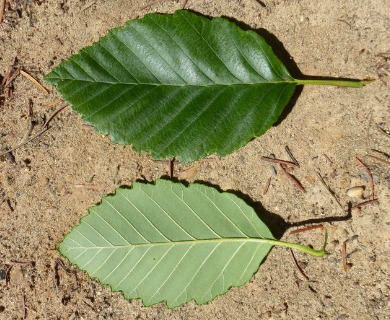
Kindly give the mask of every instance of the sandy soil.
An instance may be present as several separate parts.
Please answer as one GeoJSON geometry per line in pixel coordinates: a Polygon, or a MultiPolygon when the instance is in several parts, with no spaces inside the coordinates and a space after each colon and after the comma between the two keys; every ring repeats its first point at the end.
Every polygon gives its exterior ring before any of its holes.
{"type": "MultiPolygon", "coordinates": [[[[135,153],[128,147],[115,145],[81,122],[68,106],[51,121],[49,130],[32,142],[7,155],[0,155],[0,319],[140,319],[390,319],[389,278],[390,244],[389,137],[380,128],[389,130],[390,14],[387,0],[326,0],[320,1],[246,0],[190,1],[186,7],[206,15],[231,17],[268,37],[285,63],[298,75],[297,69],[307,75],[357,78],[376,78],[375,82],[361,89],[344,89],[333,87],[305,87],[288,114],[279,124],[235,153],[218,161],[176,166],[175,176],[188,181],[206,181],[226,190],[235,190],[251,198],[275,234],[285,240],[320,247],[324,233],[320,229],[291,236],[287,227],[292,224],[323,223],[330,235],[327,257],[315,258],[299,253],[294,253],[307,279],[299,272],[288,249],[274,248],[251,281],[241,288],[235,288],[206,305],[199,306],[192,303],[171,311],[162,305],[146,308],[137,301],[129,302],[71,266],[56,252],[56,246],[93,204],[120,185],[128,185],[136,179],[153,180],[167,174],[167,166],[153,162],[148,155],[135,153]],[[308,191],[303,194],[282,175],[274,175],[269,164],[260,160],[261,156],[273,153],[279,158],[289,159],[284,149],[287,144],[301,165],[294,173],[308,191]],[[378,203],[368,205],[347,215],[347,203],[356,204],[371,198],[369,178],[363,167],[356,162],[356,156],[367,164],[373,175],[378,203]],[[354,186],[365,186],[362,198],[347,197],[346,190],[354,186]],[[349,272],[343,269],[341,249],[345,241],[349,272]],[[321,181],[318,172],[340,202],[340,206],[321,181]],[[272,177],[269,192],[262,194],[268,177],[272,177]],[[76,185],[96,185],[98,190],[90,190],[76,185]],[[388,163],[365,156],[375,155],[388,163]],[[191,167],[190,171],[178,172],[191,167]]],[[[150,12],[172,12],[183,5],[177,1],[127,1],[49,0],[33,1],[7,0],[4,20],[0,25],[0,76],[4,77],[16,56],[19,66],[40,81],[52,67],[105,34],[107,30],[150,12]]],[[[12,97],[0,100],[0,148],[5,150],[38,133],[42,125],[60,105],[46,107],[59,97],[51,87],[46,95],[24,76],[15,78],[12,97]],[[29,100],[33,106],[29,117],[29,100]]]]}

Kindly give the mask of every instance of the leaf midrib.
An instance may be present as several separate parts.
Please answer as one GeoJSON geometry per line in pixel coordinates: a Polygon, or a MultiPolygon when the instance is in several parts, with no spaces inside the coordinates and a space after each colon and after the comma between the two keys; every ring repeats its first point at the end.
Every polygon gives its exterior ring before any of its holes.
{"type": "Polygon", "coordinates": [[[274,245],[280,242],[274,239],[262,238],[217,238],[215,239],[207,239],[185,240],[181,241],[161,242],[154,242],[134,244],[129,243],[125,245],[100,246],[94,246],[88,247],[84,246],[72,247],[68,244],[69,250],[74,249],[78,249],[82,248],[87,250],[90,249],[106,249],[110,248],[114,249],[130,247],[140,247],[163,246],[167,246],[184,245],[193,244],[191,245],[210,243],[239,243],[243,242],[246,243],[250,242],[255,243],[265,243],[274,245]]]}
{"type": "Polygon", "coordinates": [[[88,80],[71,78],[59,78],[51,77],[46,80],[52,80],[65,81],[63,80],[85,82],[89,83],[100,84],[108,85],[106,84],[115,85],[131,85],[148,86],[165,87],[163,86],[170,87],[201,87],[224,86],[247,86],[256,85],[263,84],[261,85],[288,84],[296,84],[300,83],[296,79],[275,81],[253,82],[231,83],[221,83],[199,84],[186,84],[188,83],[180,84],[158,83],[151,83],[135,82],[133,83],[129,82],[125,82],[95,81],[97,80],[92,81],[88,80]]]}

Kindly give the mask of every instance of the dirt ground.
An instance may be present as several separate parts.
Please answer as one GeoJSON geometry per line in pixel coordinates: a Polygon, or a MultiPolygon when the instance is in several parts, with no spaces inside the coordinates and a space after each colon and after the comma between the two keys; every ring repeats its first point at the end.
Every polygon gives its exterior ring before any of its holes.
{"type": "MultiPolygon", "coordinates": [[[[70,265],[56,250],[57,245],[92,205],[121,185],[128,185],[136,179],[154,180],[167,174],[168,165],[153,162],[148,155],[133,152],[130,147],[115,145],[85,125],[69,106],[52,119],[49,129],[33,141],[10,153],[0,156],[0,319],[390,319],[390,187],[390,136],[390,13],[388,0],[294,0],[238,0],[198,1],[188,0],[186,8],[211,16],[224,16],[232,18],[264,35],[295,77],[299,74],[360,79],[375,78],[374,82],[361,89],[311,86],[304,87],[287,114],[276,126],[235,153],[217,161],[204,161],[175,167],[174,177],[189,181],[205,181],[226,190],[234,190],[250,198],[275,235],[284,240],[321,247],[324,232],[319,229],[293,235],[289,232],[299,226],[322,223],[329,232],[328,254],[323,258],[315,258],[295,251],[296,258],[305,276],[298,269],[289,250],[275,246],[251,281],[240,288],[234,288],[208,304],[199,306],[192,302],[172,311],[162,304],[146,308],[138,301],[129,302],[70,265]],[[272,154],[287,161],[286,144],[302,166],[293,173],[307,190],[304,194],[281,174],[274,174],[271,166],[259,158],[272,154]],[[377,202],[347,212],[348,202],[354,205],[371,199],[372,193],[369,176],[356,157],[367,165],[373,177],[377,202]],[[349,197],[346,190],[357,185],[366,187],[361,197],[349,197]],[[343,266],[342,250],[343,242],[346,246],[347,272],[343,266]],[[271,176],[269,191],[264,195],[264,189],[271,176]]],[[[3,20],[0,26],[0,79],[5,76],[16,57],[18,66],[42,83],[43,76],[62,61],[103,36],[107,30],[150,12],[172,12],[182,7],[182,1],[7,0],[3,20]]],[[[0,150],[5,151],[38,134],[45,121],[63,104],[49,105],[59,97],[47,83],[50,94],[45,94],[25,76],[19,75],[13,82],[13,90],[0,92],[12,96],[0,100],[0,150]]]]}

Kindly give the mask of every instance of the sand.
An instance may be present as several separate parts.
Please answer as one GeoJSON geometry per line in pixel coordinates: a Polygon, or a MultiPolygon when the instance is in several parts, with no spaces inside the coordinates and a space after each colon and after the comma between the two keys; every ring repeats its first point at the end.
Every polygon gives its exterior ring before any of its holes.
{"type": "MultiPolygon", "coordinates": [[[[68,106],[52,119],[49,129],[36,139],[8,155],[0,155],[0,319],[153,319],[390,319],[389,287],[390,181],[389,167],[390,137],[380,129],[389,131],[390,13],[387,0],[354,1],[350,0],[298,1],[267,0],[188,1],[185,7],[208,16],[227,16],[263,35],[295,76],[306,75],[377,80],[361,89],[312,86],[305,86],[282,119],[264,135],[255,139],[235,153],[216,161],[199,161],[192,164],[175,166],[174,176],[189,182],[202,181],[243,194],[252,201],[257,211],[279,239],[321,247],[324,231],[319,229],[291,235],[290,231],[305,226],[321,223],[329,232],[327,256],[318,259],[295,251],[295,256],[305,276],[299,271],[288,248],[275,247],[250,281],[242,287],[234,288],[206,305],[187,304],[171,311],[163,304],[145,308],[139,301],[129,302],[69,264],[56,250],[58,243],[101,197],[137,179],[154,180],[168,174],[168,165],[153,162],[149,155],[133,152],[130,146],[115,145],[83,123],[68,106]],[[278,158],[289,159],[284,146],[289,147],[301,166],[293,172],[308,192],[303,193],[281,174],[275,175],[269,163],[260,159],[273,153],[278,158]],[[348,201],[354,205],[372,198],[369,175],[355,157],[366,163],[373,177],[377,201],[350,213],[346,212],[348,201]],[[365,186],[361,197],[348,197],[347,190],[356,186],[365,186]],[[342,251],[345,242],[348,271],[343,267],[342,251]],[[264,195],[264,189],[271,176],[269,191],[264,195]],[[386,163],[366,155],[382,158],[386,163]]],[[[96,41],[110,29],[150,12],[170,13],[182,7],[181,1],[100,1],[51,0],[47,1],[8,1],[0,30],[0,76],[4,77],[16,56],[19,66],[47,87],[50,93],[46,94],[21,74],[15,79],[12,96],[0,100],[0,149],[6,150],[37,134],[45,122],[61,105],[46,106],[60,97],[43,79],[52,68],[84,47],[96,41]],[[29,117],[29,104],[33,113],[29,117]]]]}

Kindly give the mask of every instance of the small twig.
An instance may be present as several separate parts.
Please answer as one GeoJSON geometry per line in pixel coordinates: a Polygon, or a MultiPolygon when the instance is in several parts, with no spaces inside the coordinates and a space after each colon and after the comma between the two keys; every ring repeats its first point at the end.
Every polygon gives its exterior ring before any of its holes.
{"type": "Polygon", "coordinates": [[[49,92],[46,88],[41,85],[38,81],[29,74],[21,69],[20,70],[20,74],[31,81],[33,83],[42,91],[46,94],[50,93],[49,92]]]}
{"type": "Polygon", "coordinates": [[[2,80],[2,82],[0,84],[0,88],[6,87],[5,86],[7,82],[10,78],[12,74],[15,64],[16,60],[16,59],[15,57],[14,62],[9,68],[7,72],[2,80]]]}
{"type": "Polygon", "coordinates": [[[105,187],[104,186],[94,185],[87,185],[78,184],[74,185],[75,188],[82,189],[91,190],[100,191],[105,190],[105,187]]]}
{"type": "Polygon", "coordinates": [[[356,161],[362,166],[367,173],[369,177],[370,182],[370,186],[372,195],[372,199],[373,201],[375,197],[374,182],[373,177],[370,170],[367,166],[367,165],[362,162],[358,157],[356,157],[356,161]]]}
{"type": "Polygon", "coordinates": [[[174,166],[175,158],[173,158],[169,160],[169,176],[172,180],[174,171],[174,166]]]}
{"type": "Polygon", "coordinates": [[[3,20],[4,12],[5,12],[6,0],[0,0],[0,24],[3,20]]]}
{"type": "Polygon", "coordinates": [[[53,106],[60,104],[60,103],[64,101],[61,99],[57,99],[53,101],[46,104],[41,107],[43,109],[47,109],[53,106]]]}
{"type": "Polygon", "coordinates": [[[12,207],[11,202],[9,198],[7,198],[6,201],[7,206],[10,212],[14,212],[14,208],[12,207]]]}
{"type": "Polygon", "coordinates": [[[69,269],[68,271],[63,261],[59,259],[56,259],[56,265],[60,266],[65,272],[69,274],[70,273],[69,269]]]}
{"type": "Polygon", "coordinates": [[[15,265],[32,265],[33,263],[34,262],[28,261],[29,262],[24,261],[10,260],[10,264],[11,263],[15,265]]]}
{"type": "Polygon", "coordinates": [[[96,1],[92,1],[90,2],[83,7],[80,11],[81,12],[85,11],[86,10],[96,3],[96,1]]]}
{"type": "Polygon", "coordinates": [[[348,25],[351,30],[352,28],[352,27],[350,23],[345,20],[341,19],[338,19],[336,20],[344,23],[348,25]]]}
{"type": "Polygon", "coordinates": [[[0,91],[3,91],[4,93],[1,97],[9,98],[12,94],[12,83],[15,78],[19,75],[19,68],[16,67],[17,63],[18,62],[16,57],[15,56],[13,64],[11,65],[10,66],[0,85],[0,91]]]}
{"type": "Polygon", "coordinates": [[[27,121],[28,121],[27,125],[27,129],[21,141],[21,143],[23,143],[27,141],[32,132],[34,127],[34,123],[31,118],[28,118],[27,121]]]}
{"type": "Polygon", "coordinates": [[[269,177],[263,191],[263,195],[264,195],[268,192],[271,182],[271,177],[269,177]]]}
{"type": "Polygon", "coordinates": [[[47,130],[49,129],[47,128],[45,128],[38,133],[32,137],[28,140],[11,149],[7,150],[4,152],[0,154],[0,156],[1,156],[14,151],[22,147],[32,141],[39,137],[42,134],[47,130]]]}
{"type": "Polygon", "coordinates": [[[26,301],[26,297],[27,296],[23,295],[22,304],[22,319],[25,320],[27,316],[27,310],[26,301]]]}
{"type": "Polygon", "coordinates": [[[386,60],[384,61],[386,61],[390,60],[390,52],[382,52],[384,53],[379,53],[374,56],[379,57],[380,57],[384,59],[386,60]]]}
{"type": "Polygon", "coordinates": [[[115,169],[114,175],[113,178],[113,183],[116,184],[116,180],[117,178],[121,167],[120,164],[118,164],[115,169]]]}
{"type": "Polygon", "coordinates": [[[304,278],[308,281],[310,280],[308,276],[304,273],[302,269],[298,263],[298,262],[291,248],[290,251],[296,266],[299,271],[304,278]]]}
{"type": "Polygon", "coordinates": [[[332,164],[333,164],[333,161],[329,158],[330,157],[326,155],[328,154],[323,153],[325,154],[323,154],[326,159],[332,164]]]}
{"type": "Polygon", "coordinates": [[[316,171],[317,174],[320,179],[320,180],[325,187],[326,189],[329,193],[334,199],[338,204],[343,211],[344,211],[344,209],[342,205],[338,199],[335,194],[326,183],[325,181],[319,172],[316,171]]]}
{"type": "Polygon", "coordinates": [[[352,264],[347,263],[346,256],[346,241],[344,241],[342,247],[342,257],[343,267],[345,271],[346,272],[347,272],[351,269],[352,265],[352,264]]]}
{"type": "Polygon", "coordinates": [[[7,288],[10,282],[10,274],[11,270],[13,267],[13,265],[8,265],[7,267],[5,279],[7,288]]]}
{"type": "Polygon", "coordinates": [[[306,193],[306,191],[305,189],[299,181],[294,176],[287,172],[283,165],[279,164],[279,165],[282,170],[281,170],[292,183],[301,191],[305,193],[306,193]]]}
{"type": "Polygon", "coordinates": [[[69,106],[67,105],[69,104],[65,104],[65,105],[61,107],[57,110],[54,112],[53,113],[44,124],[42,127],[42,130],[49,127],[48,126],[48,125],[53,118],[64,109],[69,106]]]}
{"type": "Polygon", "coordinates": [[[184,10],[188,2],[188,0],[183,0],[182,4],[181,9],[184,10]]]}
{"type": "Polygon", "coordinates": [[[296,163],[289,161],[278,159],[262,156],[261,159],[262,160],[273,163],[283,164],[284,165],[292,167],[298,167],[298,165],[296,163]]]}
{"type": "Polygon", "coordinates": [[[285,146],[285,149],[286,151],[293,163],[295,163],[297,167],[301,167],[300,166],[298,162],[294,156],[293,155],[291,151],[288,146],[285,146]]]}
{"type": "Polygon", "coordinates": [[[148,8],[156,4],[157,3],[163,1],[161,0],[156,0],[158,1],[154,1],[149,4],[147,4],[141,7],[140,10],[143,10],[148,8]]]}
{"type": "MultiPolygon", "coordinates": [[[[160,164],[168,164],[172,161],[170,160],[151,160],[154,162],[160,164]]],[[[173,161],[174,164],[180,164],[180,162],[178,161],[173,161]]]]}
{"type": "Polygon", "coordinates": [[[13,71],[10,75],[9,73],[9,77],[7,77],[5,83],[4,82],[4,87],[10,87],[12,83],[20,73],[20,69],[18,68],[17,68],[14,70],[12,69],[16,68],[13,66],[12,65],[11,70],[13,70],[13,71]]]}
{"type": "Polygon", "coordinates": [[[359,208],[360,208],[367,205],[375,203],[379,202],[378,201],[378,199],[376,198],[374,199],[368,200],[353,206],[352,205],[352,209],[359,208]]]}
{"type": "Polygon", "coordinates": [[[387,161],[378,157],[373,155],[367,154],[366,156],[381,162],[386,164],[389,165],[390,165],[390,161],[387,161]]]}
{"type": "Polygon", "coordinates": [[[28,116],[31,118],[33,115],[33,102],[31,98],[29,98],[28,105],[28,116]]]}
{"type": "Polygon", "coordinates": [[[386,137],[390,138],[390,133],[388,133],[385,129],[381,128],[377,123],[377,128],[379,129],[381,133],[385,135],[386,137]]]}
{"type": "Polygon", "coordinates": [[[261,6],[261,7],[266,8],[266,4],[262,1],[258,0],[254,0],[255,2],[261,6]]]}
{"type": "Polygon", "coordinates": [[[4,96],[7,98],[11,97],[13,93],[13,82],[20,73],[19,74],[19,69],[16,69],[16,71],[14,71],[10,77],[6,79],[4,86],[4,96]]]}
{"type": "Polygon", "coordinates": [[[303,232],[309,231],[314,229],[323,228],[323,225],[321,224],[317,225],[311,226],[303,228],[302,228],[295,230],[291,231],[290,234],[295,234],[303,232]]]}
{"type": "Polygon", "coordinates": [[[35,135],[28,140],[22,143],[15,147],[5,151],[2,153],[0,153],[0,157],[1,156],[14,151],[20,148],[39,137],[41,135],[46,131],[49,129],[48,125],[51,120],[61,111],[66,107],[69,106],[66,104],[53,113],[45,123],[42,127],[40,131],[35,135]]]}
{"type": "Polygon", "coordinates": [[[387,154],[387,153],[377,149],[371,149],[371,151],[378,153],[384,156],[389,159],[390,159],[390,154],[387,154]]]}

